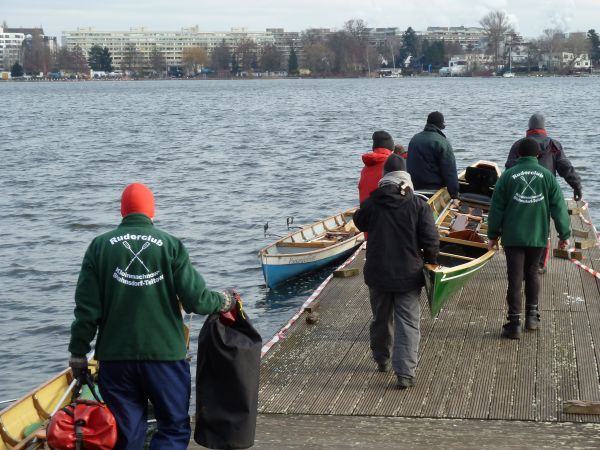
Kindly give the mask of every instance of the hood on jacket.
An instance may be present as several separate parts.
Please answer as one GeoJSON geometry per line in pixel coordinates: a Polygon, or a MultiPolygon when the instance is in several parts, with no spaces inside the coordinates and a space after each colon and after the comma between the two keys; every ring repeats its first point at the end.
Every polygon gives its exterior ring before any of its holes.
{"type": "Polygon", "coordinates": [[[387,159],[391,153],[393,152],[386,148],[376,148],[371,152],[369,152],[362,155],[362,160],[365,166],[373,166],[379,164],[384,164],[387,159]]]}
{"type": "Polygon", "coordinates": [[[402,186],[407,187],[414,191],[414,188],[411,177],[409,173],[405,171],[397,170],[399,171],[395,171],[389,172],[382,177],[377,186],[380,187],[391,184],[397,186],[402,186]]]}
{"type": "Polygon", "coordinates": [[[438,133],[444,137],[446,137],[446,136],[442,131],[440,128],[433,124],[428,123],[428,124],[425,125],[424,130],[425,131],[433,132],[437,132],[438,133]]]}
{"type": "MultiPolygon", "coordinates": [[[[412,189],[402,189],[401,184],[391,183],[387,183],[372,192],[370,198],[372,202],[390,208],[397,208],[414,197],[412,189]]],[[[391,172],[389,175],[398,172],[391,172]]]]}

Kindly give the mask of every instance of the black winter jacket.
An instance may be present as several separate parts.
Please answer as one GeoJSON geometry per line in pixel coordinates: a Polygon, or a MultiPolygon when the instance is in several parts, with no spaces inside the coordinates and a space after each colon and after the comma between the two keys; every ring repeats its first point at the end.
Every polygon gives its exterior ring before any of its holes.
{"type": "Polygon", "coordinates": [[[436,264],[439,251],[439,239],[432,212],[424,200],[415,196],[410,189],[406,189],[406,194],[402,195],[396,185],[386,185],[375,190],[354,214],[354,222],[361,231],[368,231],[369,235],[364,272],[365,283],[370,287],[386,292],[408,292],[422,287],[424,283],[423,267],[425,262],[436,264]]]}
{"type": "Polygon", "coordinates": [[[415,135],[409,143],[407,163],[407,170],[411,175],[415,190],[436,190],[445,186],[453,199],[459,194],[459,187],[455,157],[450,143],[443,132],[435,125],[427,124],[422,132],[415,135]]]}
{"type": "MultiPolygon", "coordinates": [[[[549,137],[544,133],[528,133],[527,137],[535,139],[540,145],[541,153],[538,159],[539,164],[546,168],[555,175],[558,173],[573,189],[581,191],[581,179],[573,167],[570,161],[566,155],[560,142],[549,137]]],[[[518,151],[519,145],[524,138],[515,142],[511,148],[505,166],[507,169],[514,166],[519,158],[518,151]]]]}

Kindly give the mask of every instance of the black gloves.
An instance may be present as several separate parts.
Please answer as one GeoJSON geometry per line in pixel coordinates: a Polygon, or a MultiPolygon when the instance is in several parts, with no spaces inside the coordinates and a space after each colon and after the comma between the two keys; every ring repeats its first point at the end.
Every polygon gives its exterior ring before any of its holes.
{"type": "Polygon", "coordinates": [[[74,379],[76,379],[80,381],[85,382],[90,374],[88,367],[88,361],[85,356],[71,355],[69,362],[69,366],[71,367],[74,379]]]}
{"type": "Polygon", "coordinates": [[[580,201],[582,198],[582,192],[581,187],[577,187],[573,189],[574,194],[573,197],[575,201],[580,201]]]}
{"type": "Polygon", "coordinates": [[[224,297],[224,301],[222,306],[219,312],[224,313],[222,312],[227,312],[235,309],[237,301],[240,299],[239,293],[233,289],[229,288],[222,293],[224,297]]]}

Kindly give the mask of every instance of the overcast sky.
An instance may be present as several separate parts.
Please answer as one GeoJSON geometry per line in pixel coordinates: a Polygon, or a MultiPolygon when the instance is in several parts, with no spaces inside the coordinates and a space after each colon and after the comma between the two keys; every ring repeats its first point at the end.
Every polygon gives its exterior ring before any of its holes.
{"type": "Polygon", "coordinates": [[[487,13],[495,9],[503,11],[509,15],[516,30],[525,37],[539,37],[545,28],[559,28],[566,32],[587,31],[593,28],[600,32],[600,0],[299,0],[292,2],[281,0],[160,0],[105,0],[93,3],[80,0],[0,0],[0,21],[4,20],[9,27],[43,27],[47,35],[61,36],[62,31],[74,30],[78,27],[91,27],[102,31],[121,30],[143,26],[155,31],[176,31],[182,28],[198,25],[203,31],[227,31],[234,27],[243,27],[251,31],[262,31],[266,28],[284,28],[288,31],[300,31],[310,28],[341,28],[347,19],[363,19],[369,27],[398,27],[403,30],[410,26],[419,31],[431,26],[479,26],[480,19],[487,13]]]}

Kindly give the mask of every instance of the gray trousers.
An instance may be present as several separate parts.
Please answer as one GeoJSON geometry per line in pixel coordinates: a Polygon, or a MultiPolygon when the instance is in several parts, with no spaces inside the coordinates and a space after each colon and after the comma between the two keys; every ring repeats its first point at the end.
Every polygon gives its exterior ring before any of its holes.
{"type": "Polygon", "coordinates": [[[370,327],[370,345],[374,360],[379,363],[387,363],[392,353],[392,366],[396,375],[410,377],[414,377],[417,363],[417,356],[420,337],[420,307],[419,298],[421,289],[403,293],[385,292],[369,288],[371,306],[373,317],[370,327]]]}

